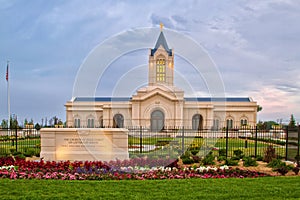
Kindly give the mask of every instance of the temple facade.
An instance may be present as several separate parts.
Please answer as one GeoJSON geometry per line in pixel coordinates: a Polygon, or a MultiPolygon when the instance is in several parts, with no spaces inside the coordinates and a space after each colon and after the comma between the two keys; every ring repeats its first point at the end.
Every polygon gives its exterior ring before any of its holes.
{"type": "Polygon", "coordinates": [[[100,127],[123,127],[140,126],[147,127],[152,131],[160,131],[169,127],[185,127],[196,130],[205,129],[219,129],[225,127],[233,128],[234,126],[247,125],[255,125],[257,118],[257,103],[253,101],[250,97],[232,97],[222,98],[200,97],[184,97],[184,91],[174,85],[174,54],[173,50],[169,48],[162,29],[154,48],[150,50],[149,54],[148,75],[148,85],[136,91],[134,95],[130,97],[75,97],[70,101],[65,104],[66,110],[66,119],[68,127],[85,127],[89,128],[100,127]]]}

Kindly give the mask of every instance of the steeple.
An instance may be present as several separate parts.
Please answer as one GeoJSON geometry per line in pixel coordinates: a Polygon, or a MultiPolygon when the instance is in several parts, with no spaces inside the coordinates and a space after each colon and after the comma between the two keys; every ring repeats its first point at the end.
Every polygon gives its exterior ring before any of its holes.
{"type": "Polygon", "coordinates": [[[153,56],[159,47],[162,46],[166,52],[167,52],[169,56],[172,56],[172,49],[169,49],[167,42],[163,33],[162,28],[163,27],[161,24],[161,31],[156,43],[154,48],[152,49],[151,50],[151,55],[153,56]]]}
{"type": "Polygon", "coordinates": [[[160,33],[155,45],[154,49],[150,49],[149,62],[149,85],[162,85],[173,86],[174,66],[174,57],[173,50],[169,48],[165,37],[163,31],[163,24],[160,24],[160,33]]]}

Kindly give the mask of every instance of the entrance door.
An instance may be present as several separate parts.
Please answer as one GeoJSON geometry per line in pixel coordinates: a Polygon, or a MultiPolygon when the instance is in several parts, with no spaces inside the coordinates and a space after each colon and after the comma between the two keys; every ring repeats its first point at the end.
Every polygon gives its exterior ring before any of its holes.
{"type": "Polygon", "coordinates": [[[192,129],[195,130],[202,130],[203,128],[203,119],[202,115],[198,114],[197,114],[193,116],[192,121],[192,129]]]}
{"type": "Polygon", "coordinates": [[[151,131],[154,132],[159,132],[163,130],[164,126],[164,116],[163,112],[159,111],[160,110],[156,110],[152,112],[151,117],[151,131]]]}
{"type": "Polygon", "coordinates": [[[124,126],[124,119],[123,115],[119,114],[115,114],[117,115],[114,115],[113,120],[113,128],[123,128],[124,126]]]}

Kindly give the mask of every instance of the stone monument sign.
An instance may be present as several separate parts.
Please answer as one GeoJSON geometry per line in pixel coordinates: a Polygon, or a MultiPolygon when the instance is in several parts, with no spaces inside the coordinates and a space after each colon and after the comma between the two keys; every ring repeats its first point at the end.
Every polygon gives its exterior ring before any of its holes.
{"type": "Polygon", "coordinates": [[[129,158],[128,149],[128,130],[120,128],[92,128],[94,129],[86,128],[45,128],[41,130],[41,158],[47,161],[61,161],[65,160],[76,161],[87,161],[85,160],[91,161],[96,160],[107,161],[119,159],[122,160],[129,158]]]}

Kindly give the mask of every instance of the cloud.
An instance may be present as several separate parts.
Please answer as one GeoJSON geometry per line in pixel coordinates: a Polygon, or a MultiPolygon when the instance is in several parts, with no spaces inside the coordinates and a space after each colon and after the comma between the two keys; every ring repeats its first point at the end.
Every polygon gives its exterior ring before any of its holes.
{"type": "MultiPolygon", "coordinates": [[[[259,115],[260,119],[289,118],[290,112],[297,112],[299,106],[300,64],[299,51],[300,29],[299,25],[300,11],[300,2],[291,0],[215,1],[141,1],[135,2],[125,1],[107,1],[101,2],[94,0],[86,2],[76,0],[71,2],[66,1],[62,2],[50,1],[45,2],[33,1],[28,2],[16,1],[0,1],[0,19],[1,23],[0,36],[0,63],[4,66],[7,59],[11,60],[12,66],[12,74],[14,78],[17,94],[12,91],[15,101],[15,105],[23,105],[24,100],[37,105],[41,102],[47,102],[31,115],[38,119],[46,113],[64,113],[57,105],[69,99],[75,77],[79,67],[88,53],[97,45],[113,35],[132,28],[152,26],[157,27],[161,21],[166,27],[186,34],[204,47],[216,64],[223,79],[227,94],[233,96],[253,96],[264,109],[259,115]],[[37,94],[41,94],[39,98],[29,99],[37,94]],[[29,95],[27,99],[23,95],[29,95]]],[[[187,63],[178,61],[175,66],[180,74],[192,76],[192,71],[183,72],[187,63]]],[[[206,95],[205,83],[194,81],[195,88],[199,89],[198,95],[206,95]]],[[[5,95],[1,95],[0,110],[5,110],[5,95]]],[[[1,94],[5,93],[5,82],[1,81],[0,87],[1,94]]],[[[6,114],[2,112],[0,117],[4,118],[6,114]]],[[[134,66],[145,63],[139,61],[134,66]]],[[[300,113],[295,113],[296,120],[300,113]]],[[[116,64],[114,70],[119,70],[116,64]]],[[[24,106],[22,113],[26,113],[24,106]]],[[[0,74],[5,74],[4,69],[0,74]]]]}

